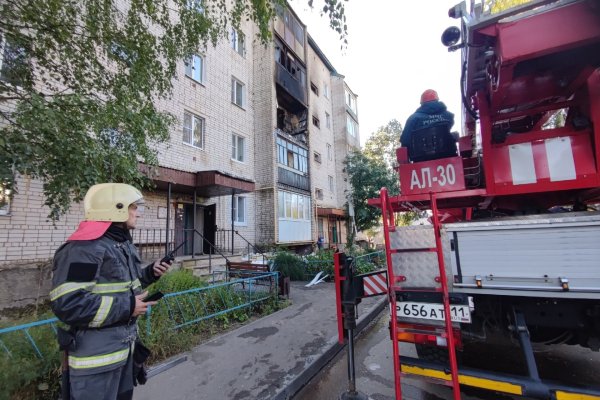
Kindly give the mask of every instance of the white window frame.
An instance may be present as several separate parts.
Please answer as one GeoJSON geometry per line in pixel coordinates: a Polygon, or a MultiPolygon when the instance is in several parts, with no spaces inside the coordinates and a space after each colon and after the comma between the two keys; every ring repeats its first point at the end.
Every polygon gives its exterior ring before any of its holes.
{"type": "Polygon", "coordinates": [[[334,184],[334,180],[333,176],[329,175],[328,177],[329,189],[332,193],[333,192],[335,188],[334,184]]]}
{"type": "Polygon", "coordinates": [[[346,114],[347,119],[346,124],[346,128],[349,135],[353,137],[356,137],[358,132],[357,131],[357,125],[353,118],[350,115],[346,114]]]}
{"type": "Polygon", "coordinates": [[[325,82],[323,82],[323,96],[328,99],[330,98],[329,85],[325,82]]]}
{"type": "Polygon", "coordinates": [[[325,112],[325,116],[326,126],[327,129],[331,129],[331,115],[329,113],[325,112]]]}
{"type": "Polygon", "coordinates": [[[232,155],[231,159],[237,162],[244,163],[246,162],[246,137],[242,136],[232,132],[232,155]],[[240,146],[240,141],[241,143],[241,149],[240,146]]]}
{"type": "Polygon", "coordinates": [[[247,197],[245,196],[237,195],[233,197],[234,204],[232,204],[233,209],[234,225],[239,226],[247,226],[248,223],[247,218],[247,197]],[[240,202],[242,206],[242,219],[240,219],[240,215],[239,210],[240,202]]]}
{"type": "Polygon", "coordinates": [[[311,221],[311,198],[305,195],[279,190],[278,193],[278,218],[282,220],[295,221],[311,221]]]}
{"type": "Polygon", "coordinates": [[[232,103],[244,109],[245,109],[246,99],[246,85],[238,79],[234,77],[232,77],[231,95],[231,99],[232,103]],[[241,89],[241,104],[238,103],[238,93],[241,89]],[[238,84],[240,88],[238,90],[238,84]]]}
{"type": "Polygon", "coordinates": [[[239,54],[240,56],[245,57],[246,53],[246,47],[245,34],[241,31],[239,31],[232,27],[231,30],[231,46],[235,52],[239,54]]]}
{"type": "Polygon", "coordinates": [[[204,57],[197,54],[193,54],[191,58],[185,61],[185,76],[195,81],[200,83],[204,83],[204,78],[205,62],[204,57]],[[198,61],[200,71],[196,71],[198,67],[196,61],[198,61]]]}
{"type": "Polygon", "coordinates": [[[183,133],[182,142],[187,145],[200,149],[205,149],[205,136],[206,120],[202,117],[188,111],[184,111],[183,126],[183,133]],[[194,136],[194,132],[198,123],[201,123],[201,127],[200,146],[195,143],[194,136]],[[192,127],[186,127],[186,116],[190,116],[191,126],[192,127]],[[190,130],[189,134],[190,140],[189,142],[185,140],[186,128],[190,130]]]}
{"type": "Polygon", "coordinates": [[[0,206],[0,216],[9,215],[10,215],[10,212],[12,200],[11,191],[7,189],[6,190],[2,184],[0,184],[0,197],[7,203],[3,206],[0,206]]]}
{"type": "Polygon", "coordinates": [[[332,148],[331,144],[327,143],[326,145],[327,153],[327,159],[330,161],[334,160],[333,159],[332,148]]]}

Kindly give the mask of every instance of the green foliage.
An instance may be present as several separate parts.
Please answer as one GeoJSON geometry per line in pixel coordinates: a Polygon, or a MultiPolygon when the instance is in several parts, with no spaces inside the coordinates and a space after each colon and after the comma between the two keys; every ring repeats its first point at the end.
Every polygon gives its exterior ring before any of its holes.
{"type": "MultiPolygon", "coordinates": [[[[156,363],[169,357],[188,350],[210,337],[229,328],[234,324],[245,322],[254,315],[266,315],[288,305],[278,301],[276,294],[250,307],[242,307],[209,319],[198,322],[179,329],[173,329],[174,325],[219,312],[228,308],[232,308],[264,295],[229,286],[203,290],[177,296],[178,300],[163,298],[156,306],[152,307],[151,318],[151,334],[147,334],[147,316],[138,319],[139,332],[143,342],[153,351],[148,364],[156,363]],[[165,301],[169,301],[170,309],[165,301]]],[[[12,352],[12,357],[7,356],[3,350],[0,355],[0,400],[17,399],[56,399],[59,388],[60,364],[60,356],[55,335],[50,326],[46,325],[30,329],[30,333],[44,355],[44,359],[38,359],[22,332],[2,335],[1,339],[12,352]]],[[[160,290],[164,293],[170,293],[198,288],[206,287],[207,283],[187,270],[170,272],[149,288],[149,292],[160,290]]],[[[32,321],[28,320],[12,321],[11,326],[32,321]]],[[[44,314],[43,319],[51,318],[52,314],[44,314]]]]}
{"type": "Polygon", "coordinates": [[[379,197],[380,188],[386,187],[391,195],[397,194],[399,190],[399,186],[398,179],[394,171],[387,167],[383,161],[370,159],[364,153],[358,152],[354,152],[349,154],[345,161],[347,171],[352,189],[352,200],[354,209],[356,225],[358,230],[364,230],[377,225],[381,214],[380,210],[367,204],[368,199],[379,197]]]}
{"type": "Polygon", "coordinates": [[[302,259],[295,254],[284,250],[279,250],[275,255],[273,260],[274,264],[274,270],[279,272],[283,277],[289,277],[293,281],[297,281],[304,280],[305,267],[302,259]]]}
{"type": "MultiPolygon", "coordinates": [[[[230,25],[238,29],[242,20],[252,20],[258,27],[257,39],[265,45],[271,38],[271,22],[275,15],[276,6],[285,4],[283,0],[132,0],[125,2],[98,0],[38,0],[0,2],[1,30],[8,43],[4,51],[12,55],[2,68],[8,70],[0,84],[0,186],[15,192],[15,175],[20,174],[43,180],[45,201],[50,210],[49,217],[55,220],[68,210],[72,201],[80,201],[89,187],[97,182],[125,182],[140,187],[151,187],[151,168],[139,169],[139,162],[152,167],[157,164],[156,144],[168,141],[170,128],[177,122],[174,116],[156,108],[157,100],[168,100],[172,91],[172,79],[177,76],[177,62],[227,37],[230,25]]],[[[344,38],[346,33],[344,6],[340,0],[324,0],[324,10],[329,16],[331,26],[344,38]]]]}
{"type": "Polygon", "coordinates": [[[305,261],[305,275],[311,279],[319,272],[323,272],[323,276],[328,274],[331,279],[334,274],[333,268],[334,264],[334,251],[330,249],[324,249],[318,251],[314,254],[308,255],[304,257],[305,261]]]}
{"type": "Polygon", "coordinates": [[[352,200],[355,214],[356,227],[360,231],[368,229],[378,224],[381,214],[380,210],[367,204],[367,199],[379,197],[380,188],[386,187],[391,196],[399,193],[399,182],[397,174],[392,168],[396,163],[395,151],[399,144],[402,131],[402,126],[397,120],[393,119],[385,126],[380,127],[377,131],[373,133],[365,145],[364,150],[349,154],[345,161],[347,171],[352,189],[352,200]]]}
{"type": "MultiPolygon", "coordinates": [[[[5,352],[0,353],[0,394],[0,400],[17,399],[52,399],[56,398],[55,393],[59,390],[58,381],[60,372],[59,352],[54,333],[49,325],[30,329],[29,333],[36,342],[44,358],[39,359],[30,344],[24,338],[23,333],[17,332],[2,335],[2,341],[11,351],[12,357],[7,356],[5,352]],[[46,384],[49,389],[42,391],[38,390],[38,384],[46,384]]],[[[44,315],[44,319],[53,317],[51,315],[44,315]]]]}
{"type": "Polygon", "coordinates": [[[402,124],[395,119],[393,119],[385,126],[379,127],[377,131],[373,133],[365,144],[363,152],[365,156],[371,160],[378,161],[383,161],[388,168],[391,169],[397,164],[396,157],[396,150],[400,145],[400,139],[402,132],[402,124]]]}

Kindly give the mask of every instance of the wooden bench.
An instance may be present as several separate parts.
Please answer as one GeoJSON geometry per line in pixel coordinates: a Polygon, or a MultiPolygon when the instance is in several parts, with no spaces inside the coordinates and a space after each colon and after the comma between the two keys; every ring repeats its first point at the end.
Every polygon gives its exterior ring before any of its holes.
{"type": "MultiPolygon", "coordinates": [[[[266,273],[270,272],[269,265],[265,264],[253,264],[250,262],[227,262],[227,272],[228,278],[242,278],[240,279],[257,277],[261,273],[266,273]]],[[[256,284],[260,285],[262,283],[259,281],[267,281],[271,291],[274,281],[274,276],[270,276],[266,278],[260,278],[256,280],[256,284]]],[[[242,284],[243,288],[246,285],[242,284]]]]}

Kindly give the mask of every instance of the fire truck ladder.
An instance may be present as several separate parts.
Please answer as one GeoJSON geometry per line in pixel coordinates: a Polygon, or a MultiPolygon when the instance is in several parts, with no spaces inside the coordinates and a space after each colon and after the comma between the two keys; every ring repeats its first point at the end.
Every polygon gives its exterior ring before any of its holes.
{"type": "Polygon", "coordinates": [[[450,302],[440,232],[440,224],[435,193],[430,193],[430,205],[433,213],[432,217],[435,239],[435,248],[391,249],[390,233],[395,231],[394,211],[386,188],[382,188],[380,194],[388,273],[388,280],[391,309],[391,326],[393,349],[395,386],[396,399],[401,400],[401,377],[403,373],[399,348],[397,343],[398,333],[409,332],[397,326],[397,311],[396,302],[398,295],[404,292],[415,291],[415,289],[403,288],[401,284],[405,278],[401,276],[395,275],[392,260],[392,254],[406,252],[436,252],[439,266],[439,287],[419,288],[418,292],[436,292],[441,293],[444,310],[444,330],[437,333],[446,340],[449,356],[449,363],[451,380],[445,380],[445,384],[452,387],[454,400],[461,399],[454,334],[452,324],[450,310],[450,302]]]}

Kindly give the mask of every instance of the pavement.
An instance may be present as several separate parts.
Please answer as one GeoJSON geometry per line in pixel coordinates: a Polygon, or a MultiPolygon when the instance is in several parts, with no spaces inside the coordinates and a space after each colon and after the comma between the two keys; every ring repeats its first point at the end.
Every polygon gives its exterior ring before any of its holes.
{"type": "MultiPolygon", "coordinates": [[[[214,338],[185,353],[188,359],[150,378],[146,384],[135,389],[134,396],[135,400],[172,399],[207,399],[214,400],[271,399],[280,400],[292,398],[314,376],[344,348],[337,341],[337,323],[335,307],[335,284],[324,282],[309,288],[304,287],[304,283],[292,282],[290,293],[291,306],[214,338]]],[[[358,307],[358,332],[387,307],[387,300],[382,296],[364,299],[358,307]]]]}

